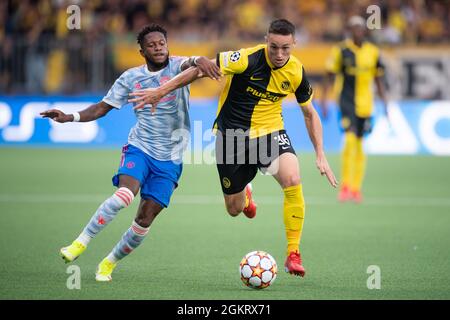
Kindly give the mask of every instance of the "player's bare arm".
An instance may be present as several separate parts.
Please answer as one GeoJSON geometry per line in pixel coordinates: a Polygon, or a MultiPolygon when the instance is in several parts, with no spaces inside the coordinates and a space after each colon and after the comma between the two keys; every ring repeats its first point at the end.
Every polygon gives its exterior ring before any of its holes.
{"type": "Polygon", "coordinates": [[[211,60],[209,58],[202,56],[192,56],[181,65],[181,69],[182,71],[186,70],[190,67],[199,67],[200,71],[199,77],[208,77],[214,80],[219,80],[222,75],[220,69],[217,64],[215,59],[211,60]]]}
{"type": "MultiPolygon", "coordinates": [[[[130,93],[130,97],[131,96],[135,97],[128,100],[129,102],[138,103],[133,109],[141,109],[147,104],[152,104],[152,111],[156,105],[164,96],[177,89],[187,85],[191,83],[200,78],[206,75],[201,71],[200,67],[190,67],[182,72],[172,79],[161,86],[157,88],[150,88],[130,93]]],[[[211,60],[205,59],[211,63],[214,61],[215,65],[215,60],[211,60]]]]}
{"type": "MultiPolygon", "coordinates": [[[[94,104],[83,110],[79,112],[80,119],[77,120],[80,122],[87,122],[95,120],[104,116],[111,110],[114,108],[106,103],[102,101],[101,102],[94,104]]],[[[72,122],[74,121],[74,114],[67,114],[57,109],[50,109],[40,113],[43,118],[49,118],[59,123],[72,122]]]]}
{"type": "Polygon", "coordinates": [[[325,175],[330,183],[333,187],[337,187],[338,183],[332,170],[327,161],[323,148],[322,131],[322,127],[320,119],[318,115],[311,102],[301,107],[304,116],[306,128],[307,128],[310,139],[313,144],[316,154],[316,165],[322,175],[325,175]]]}
{"type": "Polygon", "coordinates": [[[388,100],[386,94],[386,90],[383,81],[383,79],[380,75],[378,78],[377,76],[374,80],[376,84],[378,94],[382,100],[384,105],[384,108],[386,116],[388,116],[388,100]]]}
{"type": "Polygon", "coordinates": [[[333,82],[334,76],[334,74],[330,72],[327,72],[324,77],[323,81],[322,92],[322,98],[320,103],[320,107],[324,118],[325,120],[328,116],[328,112],[327,95],[329,89],[333,82]]]}

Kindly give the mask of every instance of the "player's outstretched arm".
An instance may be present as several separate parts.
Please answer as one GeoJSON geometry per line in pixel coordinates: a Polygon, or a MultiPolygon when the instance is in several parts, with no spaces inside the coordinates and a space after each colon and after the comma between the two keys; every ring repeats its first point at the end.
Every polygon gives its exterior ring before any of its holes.
{"type": "Polygon", "coordinates": [[[216,59],[210,59],[206,57],[202,56],[192,56],[182,64],[181,68],[182,72],[190,67],[198,67],[200,71],[199,77],[208,77],[214,80],[218,80],[221,78],[222,74],[219,67],[216,62],[216,59]]]}
{"type": "Polygon", "coordinates": [[[83,110],[78,113],[72,114],[67,114],[57,109],[52,109],[39,113],[44,118],[49,118],[55,121],[60,123],[71,122],[87,122],[95,120],[106,115],[109,111],[113,109],[113,107],[106,103],[102,101],[100,103],[94,104],[83,110]]]}
{"type": "Polygon", "coordinates": [[[152,110],[155,108],[157,103],[166,95],[175,90],[179,88],[187,85],[191,83],[203,75],[198,67],[190,67],[179,74],[161,86],[157,88],[150,88],[130,93],[134,98],[129,99],[128,102],[138,103],[133,109],[141,109],[147,104],[152,104],[152,110]]]}
{"type": "Polygon", "coordinates": [[[319,117],[311,102],[310,102],[305,105],[302,105],[301,108],[304,116],[306,128],[307,128],[309,136],[313,144],[316,154],[316,165],[319,170],[321,174],[326,176],[329,182],[333,187],[337,187],[338,183],[332,170],[328,163],[323,149],[322,128],[321,122],[319,117]]]}
{"type": "Polygon", "coordinates": [[[152,112],[154,112],[157,104],[164,96],[177,89],[187,85],[202,77],[209,77],[215,80],[219,80],[222,75],[215,59],[209,59],[205,57],[191,57],[181,66],[182,72],[158,88],[150,88],[133,92],[129,94],[134,98],[129,99],[128,102],[137,103],[134,109],[142,109],[147,104],[152,104],[152,112]]]}

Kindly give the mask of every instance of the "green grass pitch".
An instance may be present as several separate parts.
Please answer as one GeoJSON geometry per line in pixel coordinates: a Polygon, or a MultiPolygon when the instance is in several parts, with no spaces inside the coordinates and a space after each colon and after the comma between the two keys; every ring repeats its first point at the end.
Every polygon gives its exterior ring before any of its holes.
{"type": "MultiPolygon", "coordinates": [[[[226,215],[215,165],[185,165],[182,178],[169,207],[155,221],[146,240],[137,250],[119,264],[114,273],[112,283],[95,283],[94,276],[96,266],[113,247],[134,218],[138,201],[120,213],[112,223],[92,242],[87,250],[75,263],[81,269],[81,290],[70,290],[66,287],[67,267],[59,256],[60,247],[69,244],[80,232],[100,203],[114,191],[110,180],[120,161],[120,150],[28,149],[0,148],[0,253],[0,299],[450,299],[450,159],[442,157],[394,157],[370,156],[365,186],[365,204],[337,204],[336,193],[316,171],[313,154],[299,155],[307,208],[302,244],[302,253],[307,274],[304,279],[287,275],[283,270],[285,239],[282,217],[282,191],[271,177],[259,175],[254,180],[254,193],[258,206],[258,215],[253,221],[241,216],[234,218],[226,215]],[[251,250],[265,250],[275,257],[280,269],[277,279],[269,289],[257,291],[245,287],[239,279],[238,265],[242,257],[251,250]],[[371,264],[381,268],[381,290],[368,290],[367,285],[367,269],[371,264]]],[[[339,171],[339,155],[330,155],[330,162],[335,171],[339,171]]]]}

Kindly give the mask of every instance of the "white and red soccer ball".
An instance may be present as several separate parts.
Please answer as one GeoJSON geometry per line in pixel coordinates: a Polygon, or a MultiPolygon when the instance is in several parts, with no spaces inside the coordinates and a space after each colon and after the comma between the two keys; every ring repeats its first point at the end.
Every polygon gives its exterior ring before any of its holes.
{"type": "Polygon", "coordinates": [[[249,253],[241,260],[239,268],[241,280],[247,286],[254,289],[261,289],[265,288],[269,286],[275,281],[277,274],[277,265],[275,259],[269,254],[263,251],[254,251],[249,253]]]}

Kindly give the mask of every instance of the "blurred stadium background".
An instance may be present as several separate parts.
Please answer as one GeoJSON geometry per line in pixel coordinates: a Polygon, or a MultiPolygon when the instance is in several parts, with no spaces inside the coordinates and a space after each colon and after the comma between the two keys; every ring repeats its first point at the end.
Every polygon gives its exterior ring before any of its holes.
{"type": "MultiPolygon", "coordinates": [[[[283,0],[220,1],[216,0],[23,0],[0,1],[0,210],[1,232],[0,297],[4,299],[27,298],[53,298],[280,299],[330,298],[335,299],[403,299],[450,298],[450,231],[450,89],[450,0],[319,0],[315,1],[283,0]],[[325,72],[325,62],[332,46],[346,36],[346,20],[355,13],[368,18],[367,7],[377,5],[381,10],[381,29],[370,30],[370,38],[381,47],[383,59],[387,67],[386,82],[391,102],[391,126],[384,120],[379,103],[374,128],[365,145],[370,155],[365,188],[366,202],[359,206],[337,204],[334,193],[315,172],[312,151],[300,113],[293,99],[288,100],[283,111],[287,128],[299,154],[308,209],[303,243],[306,267],[311,270],[310,276],[300,281],[284,275],[266,292],[250,292],[240,284],[236,270],[241,257],[255,248],[270,251],[282,264],[284,243],[281,215],[281,194],[272,180],[258,176],[255,183],[256,197],[260,204],[259,219],[253,222],[229,220],[222,206],[221,193],[214,166],[188,164],[172,205],[152,229],[152,237],[117,270],[118,281],[109,287],[97,287],[92,278],[95,266],[128,226],[137,206],[129,207],[78,262],[83,271],[82,290],[68,290],[65,285],[67,276],[65,266],[57,258],[58,249],[76,236],[98,205],[112,190],[109,181],[119,162],[120,150],[134,121],[132,108],[125,108],[95,122],[59,125],[39,118],[39,112],[54,107],[74,112],[100,100],[118,76],[126,69],[144,63],[138,52],[136,33],[149,22],[159,23],[168,28],[170,54],[215,56],[218,51],[237,49],[262,42],[269,22],[274,18],[285,17],[297,26],[297,46],[294,53],[303,63],[313,85],[317,104],[321,97],[320,84],[325,72]],[[383,273],[383,290],[368,290],[366,268],[371,264],[380,265],[383,273]],[[81,8],[81,30],[67,29],[68,7],[74,4],[81,8]],[[181,261],[181,270],[170,257],[181,261]]],[[[203,78],[191,86],[191,119],[193,123],[193,151],[198,153],[211,143],[203,134],[212,125],[221,85],[203,78]]],[[[338,174],[341,142],[337,109],[334,104],[328,119],[323,119],[325,146],[334,169],[338,174]]],[[[187,164],[205,159],[188,154],[187,164]]]]}

